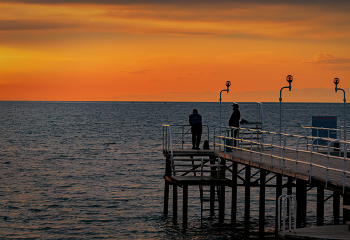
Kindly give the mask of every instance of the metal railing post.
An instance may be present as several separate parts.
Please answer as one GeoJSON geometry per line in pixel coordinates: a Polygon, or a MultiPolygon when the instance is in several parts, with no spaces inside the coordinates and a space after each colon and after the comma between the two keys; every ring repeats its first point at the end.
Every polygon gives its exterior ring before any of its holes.
{"type": "Polygon", "coordinates": [[[327,159],[326,174],[326,190],[328,185],[328,180],[329,164],[330,150],[330,146],[332,143],[339,142],[338,140],[333,140],[335,141],[331,141],[328,143],[327,150],[327,159]]]}
{"type": "Polygon", "coordinates": [[[288,136],[292,136],[290,135],[286,135],[284,138],[283,153],[283,159],[282,157],[283,165],[283,169],[285,169],[285,151],[286,143],[286,139],[288,136]]]}
{"type": "Polygon", "coordinates": [[[311,150],[310,155],[311,153],[310,166],[310,171],[309,178],[309,182],[311,185],[312,174],[313,158],[314,140],[315,141],[321,139],[318,137],[312,140],[311,150]]]}
{"type": "Polygon", "coordinates": [[[273,142],[274,144],[274,137],[278,134],[276,133],[271,133],[273,134],[271,142],[271,166],[273,166],[273,153],[274,147],[273,142]]]}
{"type": "Polygon", "coordinates": [[[297,141],[296,156],[296,173],[298,173],[298,167],[299,153],[299,141],[304,138],[308,139],[305,137],[301,137],[303,136],[299,137],[297,141]]]}
{"type": "Polygon", "coordinates": [[[345,191],[346,175],[346,163],[347,159],[346,161],[347,155],[347,149],[349,145],[350,144],[345,144],[344,142],[344,162],[343,177],[343,195],[345,191]]]}
{"type": "MultiPolygon", "coordinates": [[[[260,151],[260,164],[262,164],[262,154],[263,148],[263,144],[261,141],[261,143],[260,146],[261,144],[260,151]]],[[[261,134],[262,138],[263,138],[263,137],[266,132],[262,132],[262,136],[261,134]]]]}

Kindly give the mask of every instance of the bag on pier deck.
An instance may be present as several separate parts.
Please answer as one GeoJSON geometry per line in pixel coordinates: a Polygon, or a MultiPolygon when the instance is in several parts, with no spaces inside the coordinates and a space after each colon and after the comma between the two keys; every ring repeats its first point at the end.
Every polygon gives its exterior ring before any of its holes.
{"type": "Polygon", "coordinates": [[[210,149],[209,146],[209,141],[207,140],[205,140],[203,145],[203,149],[210,149]]]}

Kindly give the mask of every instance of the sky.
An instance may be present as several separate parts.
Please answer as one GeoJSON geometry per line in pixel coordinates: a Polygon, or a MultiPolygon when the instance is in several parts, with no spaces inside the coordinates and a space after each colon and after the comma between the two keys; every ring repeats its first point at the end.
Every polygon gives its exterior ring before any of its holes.
{"type": "Polygon", "coordinates": [[[230,0],[175,0],[14,0],[0,1],[0,100],[59,101],[218,101],[220,91],[226,89],[225,81],[231,81],[229,93],[223,92],[223,101],[278,101],[280,88],[288,86],[286,75],[293,75],[292,91],[282,90],[288,101],[323,102],[343,102],[343,95],[335,93],[333,80],[336,76],[340,81],[338,87],[350,90],[350,1],[298,0],[248,0],[244,1],[230,0]]]}

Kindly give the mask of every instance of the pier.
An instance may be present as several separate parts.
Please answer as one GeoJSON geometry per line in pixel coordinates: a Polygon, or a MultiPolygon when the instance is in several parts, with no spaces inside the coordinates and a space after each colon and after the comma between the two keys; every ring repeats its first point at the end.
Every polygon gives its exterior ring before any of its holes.
{"type": "MultiPolygon", "coordinates": [[[[261,239],[265,237],[266,193],[266,188],[275,188],[275,237],[284,236],[290,239],[299,237],[299,229],[305,225],[307,213],[307,192],[313,188],[317,189],[316,221],[314,225],[319,227],[324,225],[324,203],[331,199],[333,203],[333,218],[334,225],[347,224],[350,220],[350,165],[347,150],[350,143],[340,139],[324,138],[307,135],[300,135],[262,131],[258,126],[251,128],[238,128],[239,133],[236,139],[231,136],[232,127],[210,130],[206,130],[208,140],[211,141],[210,149],[192,150],[186,143],[185,129],[191,126],[163,125],[163,151],[165,158],[165,164],[164,215],[168,216],[169,206],[169,201],[172,201],[173,220],[177,222],[178,206],[178,189],[182,188],[183,194],[182,205],[182,230],[186,231],[188,227],[188,186],[198,186],[201,208],[201,219],[204,211],[208,211],[211,216],[216,216],[219,224],[225,222],[225,207],[230,204],[231,212],[230,226],[234,231],[237,227],[237,188],[244,187],[244,235],[249,238],[251,223],[250,219],[251,199],[251,193],[252,189],[259,192],[259,235],[261,239]],[[225,201],[226,188],[230,188],[230,203],[225,201]],[[325,190],[332,191],[332,196],[325,198],[325,190]],[[172,199],[169,199],[170,186],[172,186],[172,199]],[[204,207],[207,202],[209,207],[204,207]]],[[[350,239],[350,231],[347,235],[350,239]]]]}

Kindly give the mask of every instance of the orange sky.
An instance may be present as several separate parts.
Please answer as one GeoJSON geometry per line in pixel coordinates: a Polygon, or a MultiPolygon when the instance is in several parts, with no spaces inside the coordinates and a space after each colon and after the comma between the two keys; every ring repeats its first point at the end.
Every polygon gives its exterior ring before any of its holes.
{"type": "MultiPolygon", "coordinates": [[[[284,80],[288,74],[294,75],[293,89],[319,88],[334,89],[333,79],[337,76],[340,80],[339,88],[350,88],[350,2],[341,0],[329,1],[286,1],[280,0],[254,1],[216,0],[192,1],[154,0],[150,1],[132,0],[14,0],[0,1],[0,100],[33,100],[66,101],[102,100],[161,101],[217,101],[208,96],[213,93],[219,95],[227,80],[231,81],[230,95],[224,96],[223,101],[241,101],[233,94],[245,92],[274,90],[278,101],[280,88],[289,84],[284,80]],[[199,98],[193,97],[206,93],[208,98],[199,98]],[[169,92],[173,97],[169,99],[169,92]]],[[[290,101],[309,101],[297,95],[290,101]]],[[[264,93],[258,101],[269,101],[264,93]]],[[[338,102],[342,102],[341,95],[338,102]]]]}

